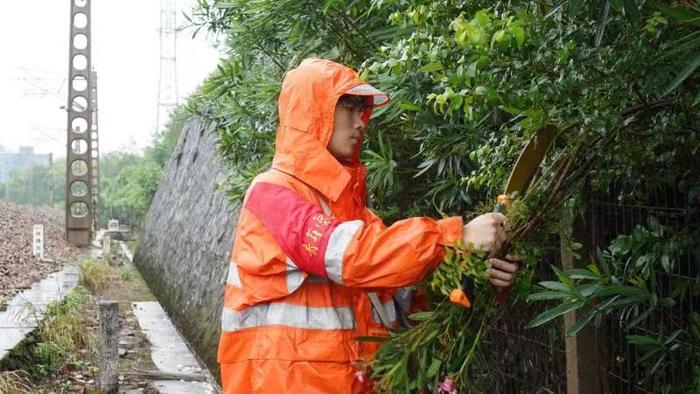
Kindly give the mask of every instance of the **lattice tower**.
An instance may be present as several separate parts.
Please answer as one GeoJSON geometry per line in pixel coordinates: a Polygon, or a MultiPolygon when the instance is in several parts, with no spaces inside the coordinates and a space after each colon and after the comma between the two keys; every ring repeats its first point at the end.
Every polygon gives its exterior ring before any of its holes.
{"type": "Polygon", "coordinates": [[[160,54],[160,64],[158,98],[158,104],[156,124],[156,131],[159,132],[163,130],[166,123],[178,104],[177,79],[176,56],[176,0],[161,0],[160,54]]]}

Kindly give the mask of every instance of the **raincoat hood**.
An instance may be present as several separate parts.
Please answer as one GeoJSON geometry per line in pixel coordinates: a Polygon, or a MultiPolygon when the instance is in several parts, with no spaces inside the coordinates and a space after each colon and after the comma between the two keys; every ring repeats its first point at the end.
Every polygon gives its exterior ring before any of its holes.
{"type": "MultiPolygon", "coordinates": [[[[289,71],[284,78],[278,103],[279,123],[276,138],[276,147],[272,167],[278,170],[294,176],[315,189],[331,201],[337,201],[351,181],[360,182],[364,185],[364,167],[358,162],[362,141],[358,141],[352,163],[342,165],[327,149],[334,125],[334,111],[339,98],[354,88],[367,85],[356,72],[345,66],[331,61],[318,59],[306,59],[296,68],[289,71]]],[[[371,106],[361,115],[366,125],[371,115],[371,106]]]]}

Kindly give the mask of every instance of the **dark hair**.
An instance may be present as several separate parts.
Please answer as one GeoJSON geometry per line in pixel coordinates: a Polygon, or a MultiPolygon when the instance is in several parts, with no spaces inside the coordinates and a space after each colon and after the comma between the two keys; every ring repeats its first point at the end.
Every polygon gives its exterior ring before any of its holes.
{"type": "Polygon", "coordinates": [[[363,108],[363,109],[369,105],[368,97],[366,96],[352,95],[348,94],[344,94],[338,99],[337,105],[341,105],[346,107],[350,107],[354,108],[359,107],[363,108]]]}

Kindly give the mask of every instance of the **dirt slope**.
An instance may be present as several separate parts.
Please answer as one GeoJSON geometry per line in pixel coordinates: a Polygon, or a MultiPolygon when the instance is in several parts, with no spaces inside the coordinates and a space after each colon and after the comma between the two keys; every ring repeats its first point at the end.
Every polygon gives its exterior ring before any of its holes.
{"type": "Polygon", "coordinates": [[[0,306],[7,297],[16,291],[29,287],[34,282],[45,277],[51,272],[55,271],[64,263],[71,260],[83,250],[70,245],[64,240],[63,214],[55,209],[16,205],[0,201],[0,306]],[[41,261],[32,255],[32,229],[34,224],[43,224],[45,241],[45,258],[53,261],[41,261]]]}

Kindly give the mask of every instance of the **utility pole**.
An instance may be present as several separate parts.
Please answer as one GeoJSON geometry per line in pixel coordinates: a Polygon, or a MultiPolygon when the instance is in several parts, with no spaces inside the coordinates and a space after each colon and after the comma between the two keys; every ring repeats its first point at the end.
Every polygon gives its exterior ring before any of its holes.
{"type": "Polygon", "coordinates": [[[91,68],[91,0],[70,0],[69,74],[67,111],[68,117],[67,133],[66,178],[66,237],[69,242],[78,246],[87,246],[91,243],[94,209],[92,194],[92,162],[91,158],[92,104],[90,100],[91,84],[90,72],[91,68]]]}
{"type": "Polygon", "coordinates": [[[166,123],[178,104],[177,81],[176,54],[176,0],[161,0],[160,52],[160,63],[157,116],[156,121],[156,132],[162,131],[166,123]]]}

